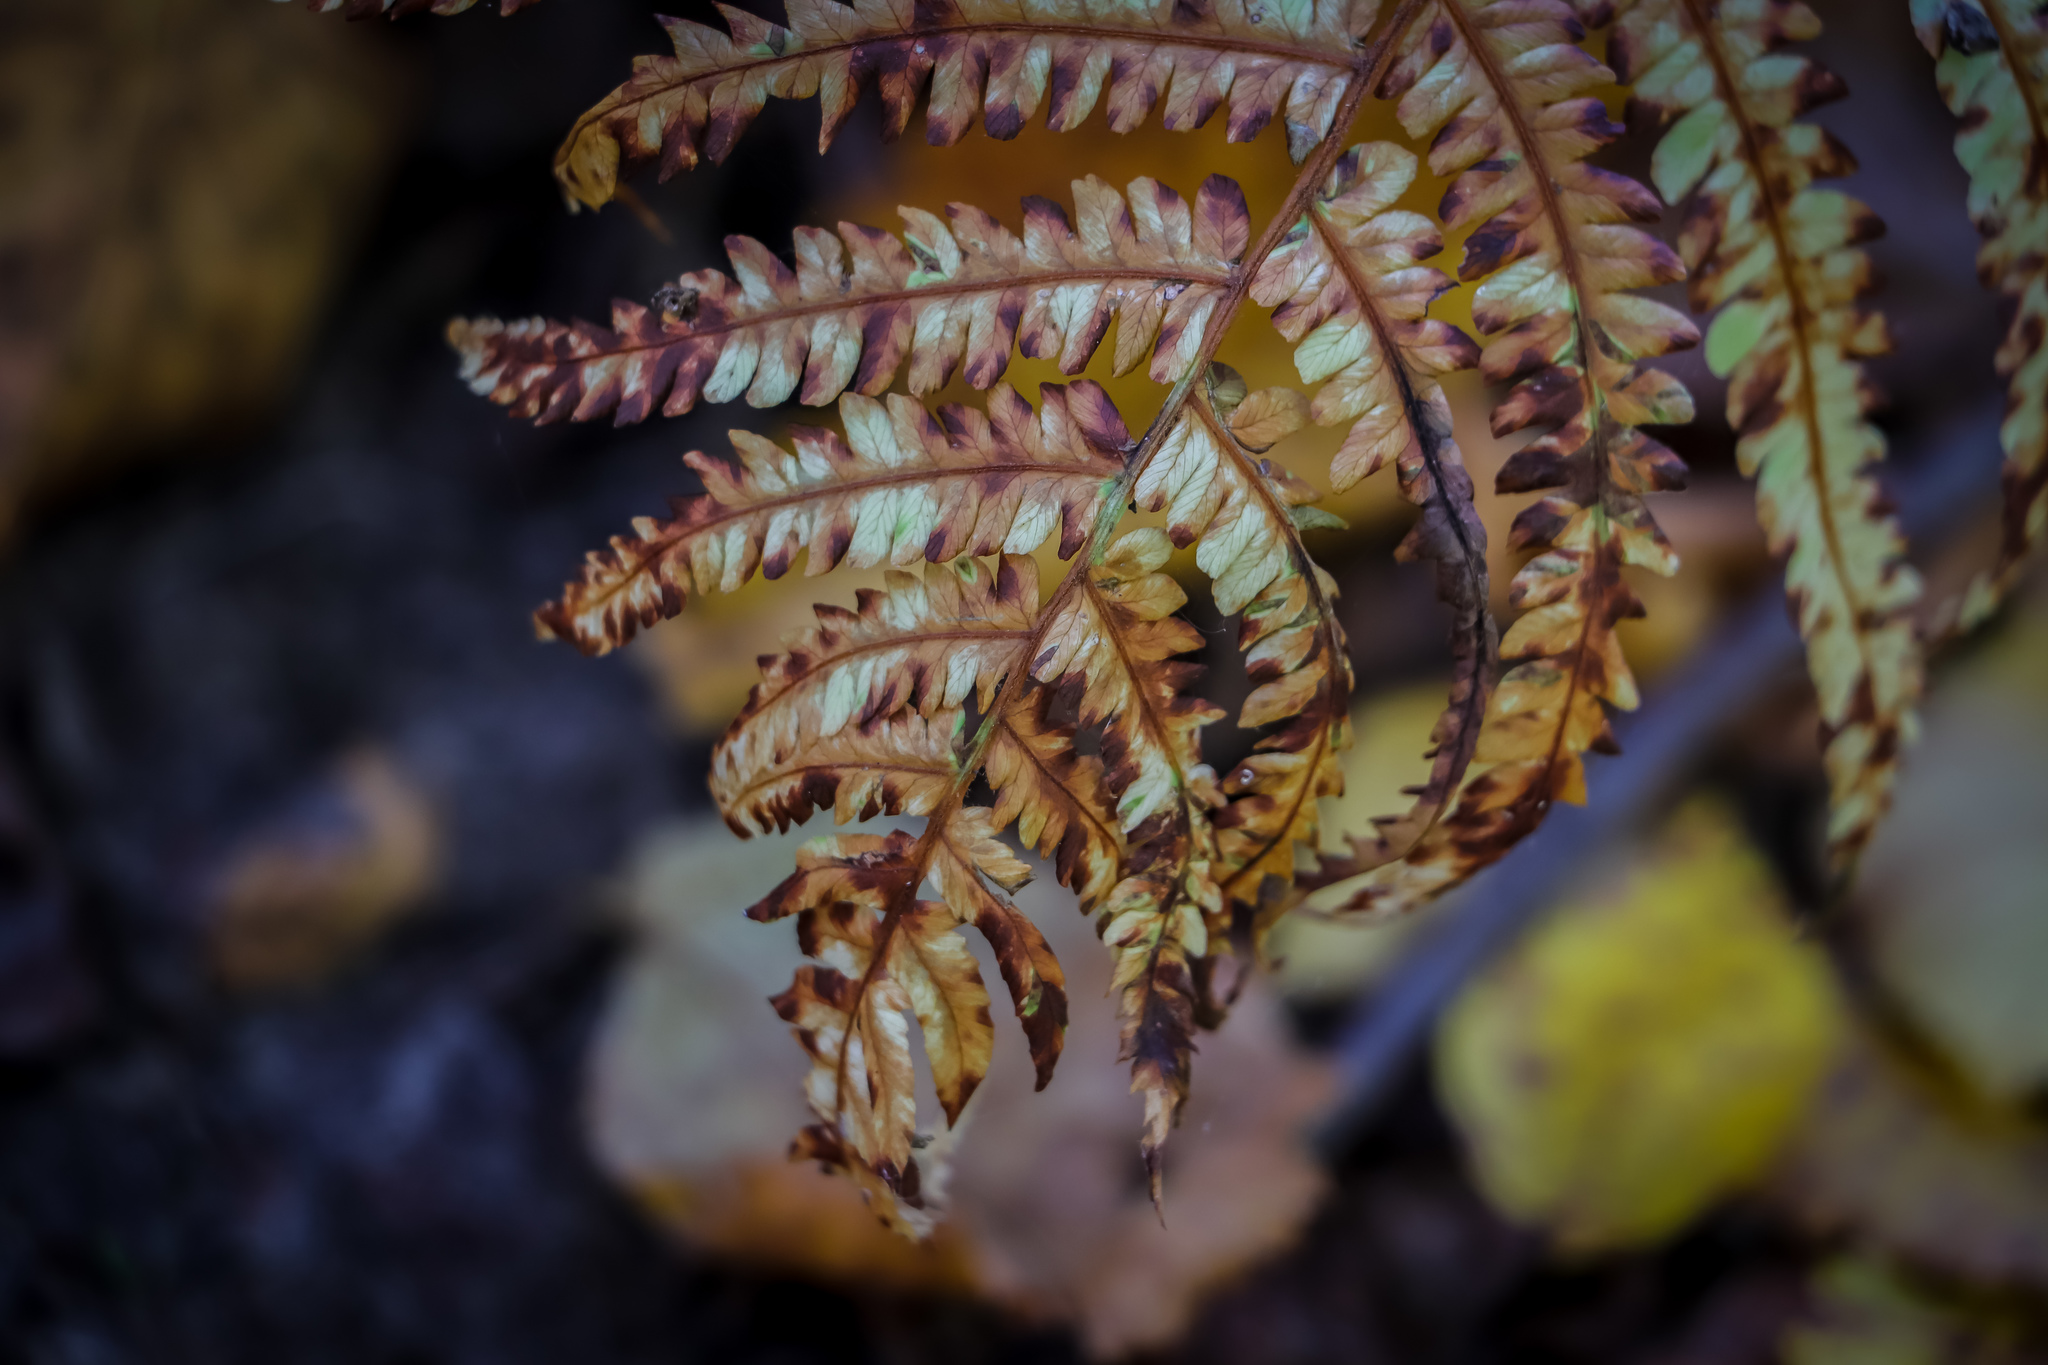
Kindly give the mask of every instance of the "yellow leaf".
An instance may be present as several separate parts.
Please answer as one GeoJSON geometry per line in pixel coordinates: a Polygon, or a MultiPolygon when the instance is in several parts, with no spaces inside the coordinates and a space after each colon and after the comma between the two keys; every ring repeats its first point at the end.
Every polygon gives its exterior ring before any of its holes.
{"type": "Polygon", "coordinates": [[[1439,1028],[1436,1056],[1438,1080],[1487,1194],[1507,1215],[1547,1227],[1563,1251],[1585,1252],[1658,1240],[1684,1224],[1711,1202],[1763,1172],[1799,1116],[1835,1045],[1838,1008],[1824,960],[1797,940],[1766,867],[1717,807],[1688,808],[1619,893],[1564,910],[1541,927],[1511,956],[1469,987],[1439,1028]]]}

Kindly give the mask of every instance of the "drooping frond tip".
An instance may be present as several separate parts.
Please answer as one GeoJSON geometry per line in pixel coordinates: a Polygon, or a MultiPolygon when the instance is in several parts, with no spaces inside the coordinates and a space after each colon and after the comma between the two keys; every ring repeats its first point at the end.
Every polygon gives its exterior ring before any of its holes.
{"type": "Polygon", "coordinates": [[[991,137],[1011,139],[1044,106],[1050,128],[1072,130],[1100,104],[1117,132],[1137,127],[1164,101],[1162,120],[1171,129],[1195,128],[1228,104],[1228,136],[1245,142],[1279,117],[1297,162],[1325,137],[1351,78],[1353,43],[1346,12],[1378,7],[1339,0],[1089,0],[1067,5],[1043,0],[938,0],[903,6],[876,0],[789,0],[786,27],[720,4],[727,28],[663,18],[675,55],[638,58],[631,78],[579,120],[556,155],[554,171],[572,205],[601,206],[613,197],[620,175],[654,164],[664,179],[705,157],[722,162],[769,97],[821,100],[820,150],[829,144],[866,88],[876,87],[883,104],[885,137],[900,135],[927,90],[927,136],[935,146],[955,143],[978,116],[991,137]]]}
{"type": "Polygon", "coordinates": [[[2035,6],[2004,0],[1912,0],[1912,16],[1923,43],[1938,59],[1937,80],[1946,104],[1963,123],[1956,140],[1956,155],[1970,175],[1969,212],[1985,240],[1978,257],[1980,279],[2004,298],[2013,315],[1996,357],[1997,372],[2008,382],[2007,412],[2000,434],[2005,453],[2003,529],[1996,564],[1972,584],[1962,605],[1962,625],[1971,627],[1991,615],[2048,529],[2048,17],[2035,6]]]}
{"type": "Polygon", "coordinates": [[[1405,35],[1383,87],[1410,136],[1434,136],[1428,158],[1435,173],[1456,175],[1440,207],[1446,227],[1471,227],[1459,278],[1479,281],[1473,317],[1485,340],[1479,367],[1489,381],[1512,386],[1492,415],[1495,435],[1540,426],[1546,433],[1511,457],[1496,479],[1499,492],[1548,492],[1514,522],[1514,543],[1541,551],[1515,578],[1510,601],[1524,612],[1500,644],[1508,670],[1493,693],[1472,757],[1485,766],[1399,861],[1387,862],[1378,841],[1355,840],[1350,855],[1329,859],[1312,881],[1325,885],[1365,874],[1344,908],[1395,914],[1436,895],[1500,856],[1539,822],[1553,800],[1584,801],[1583,754],[1613,744],[1605,707],[1633,708],[1638,696],[1614,628],[1642,608],[1621,577],[1626,565],[1671,574],[1677,562],[1642,500],[1645,493],[1679,486],[1683,465],[1637,426],[1691,420],[1693,404],[1682,384],[1644,361],[1698,340],[1685,316],[1628,290],[1683,278],[1677,255],[1633,225],[1659,216],[1657,198],[1637,182],[1586,164],[1585,156],[1621,134],[1593,92],[1614,75],[1578,46],[1584,22],[1563,0],[1435,0],[1405,35]]]}
{"type": "Polygon", "coordinates": [[[1626,7],[1611,48],[1641,107],[1674,122],[1657,147],[1652,170],[1665,200],[1688,205],[1680,236],[1695,310],[1719,310],[1707,335],[1707,363],[1730,381],[1728,411],[1743,472],[1758,480],[1758,509],[1773,549],[1787,560],[1787,579],[1820,701],[1832,795],[1830,855],[1845,866],[1887,808],[1900,750],[1912,731],[1923,666],[1909,611],[1919,594],[1919,579],[1904,562],[1904,541],[1869,470],[1883,454],[1883,437],[1867,419],[1868,391],[1857,359],[1889,349],[1884,321],[1856,304],[1872,278],[1868,259],[1855,246],[1883,229],[1863,204],[1814,182],[1853,171],[1854,159],[1836,139],[1797,116],[1844,91],[1838,78],[1783,45],[1818,35],[1819,22],[1799,0],[1715,7],[1702,0],[1641,0],[1626,7]]]}
{"type": "Polygon", "coordinates": [[[887,390],[907,361],[910,392],[931,393],[960,372],[975,388],[988,388],[1004,374],[1014,345],[1027,357],[1056,360],[1065,374],[1080,373],[1115,325],[1114,367],[1120,375],[1147,361],[1152,379],[1170,383],[1186,372],[1250,238],[1242,190],[1226,177],[1210,176],[1190,202],[1149,177],[1133,180],[1125,196],[1094,176],[1074,182],[1075,218],[1041,197],[1027,200],[1021,237],[967,204],[950,205],[945,218],[906,208],[904,237],[842,222],[838,232],[798,228],[794,269],[752,238],[727,238],[732,276],[711,269],[688,274],[659,293],[655,308],[616,303],[610,329],[586,323],[457,321],[448,332],[472,390],[536,421],[589,420],[611,412],[619,425],[741,396],[754,406],[829,403],[849,388],[871,396],[887,390]]]}

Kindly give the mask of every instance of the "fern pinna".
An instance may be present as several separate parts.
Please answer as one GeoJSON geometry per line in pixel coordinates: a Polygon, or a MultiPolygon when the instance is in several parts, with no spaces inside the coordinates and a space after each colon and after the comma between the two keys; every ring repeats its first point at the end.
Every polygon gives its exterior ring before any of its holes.
{"type": "MultiPolygon", "coordinates": [[[[665,19],[675,55],[648,57],[569,132],[554,167],[571,205],[603,206],[643,167],[667,177],[730,154],[768,97],[819,99],[822,150],[871,87],[893,138],[923,102],[929,140],[1014,136],[1028,119],[1192,128],[1221,113],[1233,141],[1272,134],[1299,169],[1280,211],[1256,226],[1235,183],[1213,175],[1187,196],[1154,181],[1075,180],[1071,206],[1030,198],[1010,223],[970,205],[902,210],[903,230],[799,228],[790,254],[728,238],[729,269],[690,273],[605,324],[459,319],[449,331],[474,391],[537,422],[684,414],[701,402],[837,404],[838,429],[794,427],[782,443],[735,430],[731,455],[688,454],[706,489],[612,540],[537,618],[541,633],[602,654],[707,593],[792,569],[886,568],[885,582],[790,638],[713,754],[713,796],[742,836],[811,818],[922,817],[921,828],[816,838],[749,915],[793,920],[807,962],[774,1004],[809,1054],[812,1124],[795,1151],[848,1172],[892,1226],[926,1232],[943,1186],[918,1135],[913,1019],[948,1123],[956,1122],[990,1063],[991,997],[959,930],[971,924],[989,941],[1043,1085],[1059,1057],[1067,1005],[1061,968],[1010,896],[1031,874],[1019,850],[1047,858],[1108,945],[1155,1200],[1163,1148],[1188,1092],[1194,1031],[1224,1013],[1222,958],[1256,954],[1266,929],[1309,896],[1346,913],[1400,914],[1499,860],[1559,800],[1585,799],[1584,755],[1613,746],[1609,715],[1638,701],[1616,626],[1641,611],[1626,571],[1677,568],[1644,495],[1682,486],[1683,464],[1643,428],[1690,420],[1691,396],[1655,359],[1700,338],[1688,317],[1635,291],[1688,276],[1695,308],[1718,311],[1707,338],[1805,636],[1827,726],[1836,855],[1845,866],[1883,809],[1920,683],[1912,574],[1866,470],[1880,452],[1855,361],[1883,345],[1883,322],[1860,310],[1868,210],[1812,182],[1850,169],[1847,151],[1797,116],[1840,84],[1780,46],[1818,30],[1797,0],[933,0],[788,0],[786,25],[721,5],[725,28],[665,19]],[[1452,623],[1453,682],[1414,804],[1336,842],[1321,837],[1317,801],[1339,791],[1352,681],[1329,579],[1304,538],[1333,519],[1265,451],[1307,422],[1347,428],[1329,478],[1341,490],[1388,465],[1417,514],[1400,556],[1431,562],[1452,623]],[[1492,433],[1533,433],[1498,474],[1497,492],[1536,495],[1514,521],[1516,621],[1499,637],[1487,610],[1486,542],[1439,379],[1472,367],[1498,388],[1492,433]],[[1201,761],[1200,733],[1224,712],[1190,692],[1198,637],[1166,564],[1188,546],[1221,611],[1237,616],[1253,689],[1235,722],[1260,732],[1252,756],[1220,776],[1201,761]],[[1656,151],[1656,187],[1685,208],[1676,251],[1644,230],[1664,209],[1657,193],[1588,159],[1622,132],[1603,99],[1618,75],[1587,51],[1589,30],[1614,24],[1607,51],[1649,115],[1675,121],[1656,151]],[[1165,396],[1140,427],[1085,377],[1027,398],[1001,381],[1014,351],[1078,377],[1108,341],[1115,373],[1143,368],[1165,396]],[[1215,356],[1246,304],[1268,310],[1309,390],[1251,389],[1215,356]],[[1350,141],[1365,102],[1388,101],[1415,147],[1350,141]],[[1435,219],[1398,208],[1424,157],[1449,184],[1435,219]],[[1470,284],[1475,338],[1430,312],[1458,284],[1470,284]],[[980,406],[919,402],[957,377],[987,396],[980,406]],[[1446,228],[1466,233],[1455,279],[1432,265],[1446,228]],[[1063,570],[1042,582],[1034,550],[1055,537],[1063,570]]],[[[2038,219],[2040,158],[2013,172],[2014,151],[2040,124],[2040,31],[2007,0],[1952,0],[1931,32],[1958,108],[1995,107],[1975,137],[1988,278],[2022,302],[2006,364],[2015,384],[2013,557],[2040,520],[2040,255],[2005,240],[2038,219]]],[[[404,0],[311,0],[373,13],[419,7],[404,0]]]]}

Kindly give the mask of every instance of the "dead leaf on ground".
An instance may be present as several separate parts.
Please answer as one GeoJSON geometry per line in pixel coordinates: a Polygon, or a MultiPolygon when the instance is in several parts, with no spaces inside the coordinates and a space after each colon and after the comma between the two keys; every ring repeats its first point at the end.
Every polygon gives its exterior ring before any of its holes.
{"type": "Polygon", "coordinates": [[[382,752],[368,749],[346,757],[331,780],[293,812],[235,852],[220,878],[209,919],[213,961],[222,980],[239,990],[304,984],[322,977],[352,957],[427,896],[437,880],[441,839],[437,814],[425,794],[382,752]]]}
{"type": "Polygon", "coordinates": [[[617,983],[590,1058],[586,1100],[589,1135],[600,1164],[682,1237],[713,1252],[827,1279],[909,1288],[977,1291],[1030,1316],[1074,1322],[1092,1351],[1104,1356],[1170,1341],[1207,1287],[1292,1241],[1318,1200],[1325,1178],[1299,1139],[1328,1088],[1323,1067],[1294,1048],[1274,1000],[1254,985],[1223,1032],[1201,1036],[1197,1086],[1169,1161],[1165,1229],[1151,1207],[1131,1130],[1136,1103],[1117,1069],[1085,1064],[1116,1056],[1117,1032],[1106,950],[1050,877],[1023,890],[1017,901],[1044,931],[1066,971],[1072,1015],[1063,1062],[1046,1091],[1035,1094],[1022,1040],[1000,1032],[994,1068],[968,1108],[950,1182],[948,1218],[931,1242],[917,1245],[888,1232],[864,1207],[852,1183],[782,1159],[788,1132],[802,1121],[801,1062],[779,1029],[759,1027],[767,996],[787,984],[791,963],[789,933],[745,920],[741,909],[783,876],[799,835],[739,841],[711,820],[670,829],[647,843],[628,874],[625,895],[640,942],[617,983]]]}

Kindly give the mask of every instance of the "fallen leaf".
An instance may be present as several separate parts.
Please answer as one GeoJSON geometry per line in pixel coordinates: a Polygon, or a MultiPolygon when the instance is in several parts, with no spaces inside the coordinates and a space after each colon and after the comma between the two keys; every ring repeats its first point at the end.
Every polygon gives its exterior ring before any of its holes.
{"type": "Polygon", "coordinates": [[[234,853],[220,878],[209,920],[213,963],[221,979],[238,990],[304,984],[326,975],[361,951],[393,922],[423,901],[437,881],[440,845],[439,817],[423,792],[380,751],[366,749],[344,758],[333,777],[301,805],[234,853]]]}
{"type": "MultiPolygon", "coordinates": [[[[1103,1356],[1170,1342],[1208,1286],[1292,1242],[1321,1195],[1326,1180],[1299,1136],[1328,1093],[1325,1069],[1294,1046],[1274,999],[1254,985],[1234,1010],[1229,1030],[1201,1036],[1197,1085],[1169,1158],[1165,1225],[1152,1207],[1132,1134],[1138,1103],[1114,1066],[1118,1037],[1107,952],[1049,875],[1016,898],[1040,927],[1066,970],[1071,1012],[1063,1064],[1040,1094],[1020,1035],[999,1030],[994,1067],[963,1115],[943,1222],[931,1242],[917,1245],[888,1232],[864,1207],[852,1183],[782,1159],[788,1133],[803,1121],[802,1058],[777,1030],[757,1028],[767,996],[786,985],[793,957],[790,933],[746,920],[740,910],[783,877],[800,833],[741,841],[710,821],[672,828],[648,841],[625,877],[623,897],[639,939],[603,1017],[587,1071],[587,1127],[598,1163],[679,1236],[713,1253],[841,1282],[977,1292],[1033,1318],[1074,1323],[1091,1350],[1103,1356]]],[[[998,980],[992,959],[983,958],[983,977],[998,980]]]]}
{"type": "Polygon", "coordinates": [[[1769,870],[1720,808],[1704,802],[1685,809],[1616,892],[1554,913],[1502,961],[1468,986],[1438,1028],[1435,1074],[1485,1192],[1508,1216],[1545,1227],[1565,1253],[1582,1253],[1653,1242],[1671,1234],[1712,1202],[1762,1174],[1788,1136],[1836,1044],[1839,1008],[1825,959],[1797,939],[1769,870]]]}

